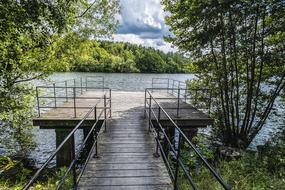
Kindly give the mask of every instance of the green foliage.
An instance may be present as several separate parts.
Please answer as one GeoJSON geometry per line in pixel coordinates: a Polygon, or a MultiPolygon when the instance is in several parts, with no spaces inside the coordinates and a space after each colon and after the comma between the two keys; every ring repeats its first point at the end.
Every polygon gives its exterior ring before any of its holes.
{"type": "MultiPolygon", "coordinates": [[[[22,188],[26,183],[28,179],[27,177],[31,175],[34,171],[31,170],[24,167],[23,166],[20,162],[13,160],[9,157],[0,157],[0,189],[3,190],[9,189],[18,190],[22,189],[22,188]]],[[[60,180],[65,173],[67,169],[66,167],[61,167],[63,168],[55,169],[49,169],[49,171],[45,171],[41,176],[41,179],[36,182],[35,183],[30,189],[33,190],[56,189],[57,185],[58,185],[60,180]]],[[[69,173],[64,182],[61,189],[72,189],[73,183],[73,175],[69,173]]]]}
{"type": "Polygon", "coordinates": [[[163,2],[165,9],[169,14],[166,18],[166,23],[170,26],[171,32],[175,34],[166,39],[171,42],[183,51],[187,52],[191,58],[198,71],[197,76],[199,87],[207,87],[212,89],[213,99],[213,118],[216,118],[216,126],[215,131],[218,138],[226,145],[246,149],[265,124],[267,119],[273,109],[275,101],[285,86],[284,40],[285,34],[285,18],[284,14],[285,4],[284,0],[270,0],[250,1],[246,0],[228,1],[202,1],[198,0],[180,1],[172,1],[164,0],[163,2]]]}
{"type": "MultiPolygon", "coordinates": [[[[204,136],[200,135],[196,135],[198,136],[193,137],[191,141],[199,150],[205,158],[209,161],[213,160],[214,159],[214,155],[213,151],[210,150],[209,147],[206,142],[207,142],[207,140],[204,136]]],[[[190,150],[192,150],[190,146],[187,144],[185,144],[184,149],[182,152],[182,157],[188,167],[192,169],[200,166],[200,159],[195,152],[190,150]]]]}
{"type": "MultiPolygon", "coordinates": [[[[215,166],[215,168],[225,181],[230,185],[233,190],[256,190],[265,189],[263,190],[272,189],[272,190],[279,189],[285,189],[285,164],[284,160],[285,154],[284,144],[285,140],[283,132],[272,140],[274,141],[267,142],[266,145],[259,148],[259,152],[245,152],[240,159],[232,160],[220,160],[214,159],[215,152],[209,149],[209,143],[204,137],[199,135],[193,139],[193,141],[200,151],[206,158],[210,162],[215,166]]],[[[189,173],[193,178],[199,189],[212,190],[222,190],[222,187],[213,176],[206,167],[203,166],[196,156],[187,151],[188,147],[184,147],[183,154],[183,158],[184,162],[187,166],[189,173]]],[[[179,172],[179,184],[182,189],[189,189],[190,185],[183,173],[181,169],[179,172]]]]}
{"type": "Polygon", "coordinates": [[[13,154],[19,151],[23,154],[28,153],[34,146],[33,141],[33,137],[31,133],[32,124],[31,121],[34,114],[34,100],[33,91],[28,84],[19,84],[12,88],[0,88],[0,118],[3,122],[0,129],[0,140],[2,148],[5,148],[7,154],[13,154]]]}
{"type": "Polygon", "coordinates": [[[1,140],[0,144],[7,150],[12,150],[8,153],[13,153],[18,152],[25,153],[30,149],[26,145],[30,146],[32,137],[30,133],[31,121],[33,114],[33,90],[27,82],[35,79],[39,79],[47,76],[54,71],[69,69],[70,57],[61,57],[60,62],[55,62],[60,54],[59,50],[61,46],[71,46],[68,40],[63,43],[62,39],[66,40],[66,35],[70,30],[74,30],[78,35],[85,36],[98,36],[109,35],[115,30],[117,22],[114,15],[119,12],[119,5],[117,0],[108,1],[102,0],[92,2],[85,0],[36,1],[32,0],[23,0],[19,1],[11,0],[5,0],[0,2],[0,84],[0,132],[1,140]]]}
{"type": "Polygon", "coordinates": [[[128,73],[132,72],[155,73],[173,73],[190,72],[193,67],[186,67],[190,60],[177,53],[167,53],[167,54],[152,48],[147,48],[127,43],[119,42],[100,41],[85,39],[74,33],[70,33],[58,42],[55,52],[57,52],[54,62],[56,62],[60,65],[65,65],[62,67],[58,67],[58,71],[66,71],[97,72],[124,72],[128,73]]]}
{"type": "MultiPolygon", "coordinates": [[[[233,190],[260,190],[265,189],[263,190],[271,189],[273,190],[278,189],[283,190],[285,183],[284,178],[278,176],[271,173],[266,169],[264,169],[265,165],[260,162],[255,155],[248,154],[239,160],[225,161],[220,162],[216,167],[219,172],[226,182],[227,181],[229,183],[233,190]]],[[[204,168],[194,175],[194,180],[197,181],[198,186],[200,189],[211,190],[222,190],[223,188],[219,184],[210,174],[207,170],[204,168]]],[[[285,170],[281,169],[280,172],[284,174],[285,170]]]]}

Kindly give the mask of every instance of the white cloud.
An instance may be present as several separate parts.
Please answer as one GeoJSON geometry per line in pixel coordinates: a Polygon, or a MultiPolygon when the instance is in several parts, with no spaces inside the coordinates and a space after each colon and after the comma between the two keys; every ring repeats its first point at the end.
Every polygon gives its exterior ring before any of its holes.
{"type": "Polygon", "coordinates": [[[119,20],[120,24],[117,34],[113,34],[112,39],[104,39],[106,40],[110,40],[118,42],[128,42],[134,44],[141,45],[147,47],[152,47],[160,50],[166,52],[176,52],[177,48],[173,47],[171,44],[164,41],[163,37],[170,35],[169,28],[164,21],[164,17],[166,13],[163,10],[160,0],[120,0],[122,10],[120,15],[117,15],[117,19],[119,20]]]}
{"type": "Polygon", "coordinates": [[[147,47],[152,47],[160,50],[167,53],[168,52],[173,52],[177,51],[177,48],[173,47],[171,44],[164,41],[163,40],[163,39],[142,38],[138,35],[132,34],[116,34],[114,35],[113,36],[113,41],[120,42],[128,42],[134,44],[141,45],[147,47]]]}

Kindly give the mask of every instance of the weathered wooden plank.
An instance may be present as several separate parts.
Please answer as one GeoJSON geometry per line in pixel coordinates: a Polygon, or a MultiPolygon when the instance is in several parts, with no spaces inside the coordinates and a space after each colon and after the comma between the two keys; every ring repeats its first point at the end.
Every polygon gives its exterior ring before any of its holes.
{"type": "Polygon", "coordinates": [[[91,163],[138,163],[147,162],[145,163],[151,162],[149,163],[156,162],[160,163],[163,161],[160,159],[154,159],[152,155],[142,156],[127,156],[129,157],[123,156],[114,156],[110,155],[105,157],[101,159],[93,159],[88,162],[91,163]]]}
{"type": "Polygon", "coordinates": [[[106,156],[144,156],[153,155],[148,152],[140,152],[132,153],[134,152],[130,153],[129,152],[121,153],[123,152],[110,153],[102,152],[104,153],[99,152],[100,155],[98,155],[102,157],[102,158],[106,156]]]}
{"type": "Polygon", "coordinates": [[[96,186],[122,186],[126,185],[126,184],[135,186],[136,185],[162,185],[171,184],[171,181],[169,177],[142,177],[138,176],[140,177],[125,177],[107,178],[98,178],[94,177],[86,178],[84,177],[82,180],[82,186],[85,184],[96,186]]]}
{"type": "Polygon", "coordinates": [[[100,190],[172,190],[173,188],[168,185],[164,185],[160,184],[158,185],[133,185],[115,186],[98,186],[86,185],[83,187],[79,186],[78,190],[79,189],[86,190],[95,190],[93,189],[100,190]]]}
{"type": "Polygon", "coordinates": [[[163,170],[165,167],[165,166],[163,162],[158,162],[160,163],[138,163],[140,164],[134,163],[123,163],[115,164],[117,163],[111,164],[100,164],[98,163],[94,164],[90,164],[88,168],[86,169],[88,172],[88,169],[93,170],[96,168],[96,170],[132,170],[149,169],[158,170],[162,168],[163,170]]]}
{"type": "Polygon", "coordinates": [[[154,143],[107,143],[103,145],[101,145],[100,149],[103,150],[101,149],[112,148],[142,148],[146,147],[148,148],[152,148],[154,147],[154,143]]]}
{"type": "Polygon", "coordinates": [[[151,153],[149,152],[154,152],[154,149],[151,147],[106,147],[108,148],[101,149],[100,152],[103,153],[135,153],[146,152],[151,153]]]}
{"type": "Polygon", "coordinates": [[[86,171],[84,177],[86,178],[90,178],[94,177],[99,178],[106,178],[126,177],[168,177],[168,174],[166,170],[163,174],[161,171],[154,170],[150,170],[146,169],[144,170],[112,170],[86,171]]]}

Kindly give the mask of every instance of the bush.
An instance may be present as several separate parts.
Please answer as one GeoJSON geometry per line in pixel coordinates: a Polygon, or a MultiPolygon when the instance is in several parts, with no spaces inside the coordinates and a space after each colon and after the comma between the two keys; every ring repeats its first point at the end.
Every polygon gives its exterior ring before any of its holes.
{"type": "MultiPolygon", "coordinates": [[[[231,186],[232,190],[285,190],[285,166],[284,162],[285,154],[285,149],[282,142],[279,138],[263,146],[262,151],[254,152],[245,152],[240,159],[232,160],[214,160],[214,152],[210,150],[205,143],[205,139],[198,136],[193,139],[193,141],[202,153],[215,167],[214,167],[226,182],[231,186]]],[[[198,158],[194,156],[190,153],[186,154],[184,149],[184,156],[183,154],[184,162],[188,167],[189,173],[193,178],[199,189],[208,190],[222,190],[222,187],[205,166],[200,162],[198,158]]],[[[179,176],[181,189],[191,189],[190,185],[181,171],[179,176]]],[[[187,147],[184,148],[188,151],[187,147]]]]}

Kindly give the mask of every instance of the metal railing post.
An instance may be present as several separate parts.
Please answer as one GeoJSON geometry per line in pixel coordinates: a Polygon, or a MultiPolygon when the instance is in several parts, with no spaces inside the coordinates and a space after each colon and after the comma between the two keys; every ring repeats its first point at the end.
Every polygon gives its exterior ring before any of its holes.
{"type": "Polygon", "coordinates": [[[38,113],[38,117],[40,117],[41,116],[40,111],[39,99],[38,88],[37,86],[36,89],[36,93],[37,103],[38,113]]]}
{"type": "Polygon", "coordinates": [[[80,77],[80,81],[81,93],[82,95],[82,77],[80,77]]]}
{"type": "Polygon", "coordinates": [[[105,81],[103,76],[103,89],[105,86],[105,81]]]}
{"type": "Polygon", "coordinates": [[[94,158],[98,158],[99,157],[98,154],[98,132],[96,132],[95,146],[95,153],[94,158]]]}
{"type": "Polygon", "coordinates": [[[73,79],[74,86],[73,84],[74,88],[76,85],[76,79],[73,79]]]}
{"type": "Polygon", "coordinates": [[[161,109],[161,107],[159,107],[158,112],[158,121],[160,121],[161,109]]]}
{"type": "Polygon", "coordinates": [[[174,92],[174,80],[172,80],[172,96],[174,92]]]}
{"type": "MultiPolygon", "coordinates": [[[[76,189],[77,183],[76,167],[76,164],[74,164],[73,167],[73,181],[74,189],[76,189]]],[[[75,145],[76,144],[72,143],[72,151],[71,149],[72,153],[72,158],[75,159],[75,145]]]]}
{"type": "Polygon", "coordinates": [[[57,106],[56,93],[55,83],[53,83],[54,99],[54,105],[56,109],[57,106]]]}
{"type": "Polygon", "coordinates": [[[149,103],[149,119],[148,117],[149,121],[149,133],[151,130],[151,101],[152,97],[150,94],[149,103]]]}
{"type": "Polygon", "coordinates": [[[76,119],[76,94],[75,87],[73,87],[73,93],[74,107],[74,116],[76,119]]]}
{"type": "MultiPolygon", "coordinates": [[[[157,134],[156,141],[157,141],[156,144],[156,150],[154,154],[154,157],[158,158],[160,156],[159,153],[159,144],[160,138],[159,129],[155,130],[157,131],[156,134],[157,134]]],[[[159,124],[161,112],[161,108],[159,105],[158,112],[158,124],[159,124]]]]}
{"type": "Polygon", "coordinates": [[[94,112],[94,117],[96,123],[97,117],[97,109],[95,105],[94,112]]]}
{"type": "Polygon", "coordinates": [[[179,117],[180,105],[180,88],[178,88],[178,92],[177,103],[177,119],[179,117]]]}
{"type": "Polygon", "coordinates": [[[87,78],[86,76],[85,80],[85,84],[86,92],[88,87],[87,84],[88,86],[87,82],[88,84],[87,78]]]}
{"type": "Polygon", "coordinates": [[[147,98],[146,100],[147,93],[147,89],[145,89],[145,95],[144,108],[144,118],[146,118],[146,104],[147,98]]]}
{"type": "Polygon", "coordinates": [[[104,125],[105,131],[106,133],[106,95],[104,95],[104,121],[105,119],[104,125]]]}
{"type": "Polygon", "coordinates": [[[110,106],[109,106],[110,108],[109,113],[110,113],[109,118],[113,117],[112,116],[112,94],[111,96],[112,93],[110,88],[109,90],[109,100],[110,106]]]}
{"type": "Polygon", "coordinates": [[[67,85],[67,81],[65,81],[65,92],[66,98],[66,102],[68,102],[68,96],[67,85]]]}
{"type": "Polygon", "coordinates": [[[169,93],[169,77],[167,80],[167,93],[169,93]]]}
{"type": "Polygon", "coordinates": [[[177,190],[178,189],[177,186],[178,188],[177,183],[178,179],[179,167],[179,161],[181,149],[181,135],[179,134],[178,144],[178,148],[176,156],[176,164],[175,169],[174,184],[174,190],[177,190]]]}
{"type": "Polygon", "coordinates": [[[185,103],[187,103],[187,87],[186,85],[184,97],[185,99],[185,103]]]}

